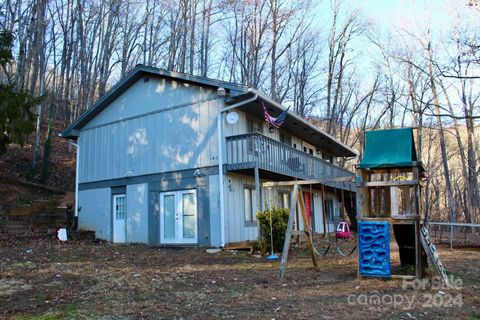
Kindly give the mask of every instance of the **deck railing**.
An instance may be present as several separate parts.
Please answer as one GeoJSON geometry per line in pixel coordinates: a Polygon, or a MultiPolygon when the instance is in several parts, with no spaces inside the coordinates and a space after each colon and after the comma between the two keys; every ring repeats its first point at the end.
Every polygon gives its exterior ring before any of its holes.
{"type": "Polygon", "coordinates": [[[237,170],[253,168],[256,166],[261,169],[301,179],[314,179],[335,177],[352,176],[353,173],[314,156],[296,149],[288,145],[265,136],[259,133],[250,133],[241,135],[226,137],[227,170],[237,170]]]}

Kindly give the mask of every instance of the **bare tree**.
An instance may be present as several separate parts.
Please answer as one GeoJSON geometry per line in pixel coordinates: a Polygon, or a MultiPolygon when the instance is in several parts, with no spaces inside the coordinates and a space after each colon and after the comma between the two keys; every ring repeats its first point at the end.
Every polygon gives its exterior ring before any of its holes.
{"type": "Polygon", "coordinates": [[[342,20],[341,15],[343,9],[341,1],[331,0],[331,6],[332,22],[330,27],[328,39],[328,58],[326,88],[326,126],[325,128],[328,133],[335,135],[338,120],[341,113],[340,109],[345,107],[345,101],[351,94],[344,91],[344,83],[351,79],[351,72],[355,70],[348,71],[352,64],[352,59],[355,57],[350,56],[350,48],[353,39],[361,34],[365,28],[364,24],[360,20],[360,11],[356,10],[350,13],[342,20]]]}
{"type": "MultiPolygon", "coordinates": [[[[33,68],[32,77],[30,83],[30,92],[32,96],[37,95],[45,95],[45,75],[46,71],[45,52],[46,13],[47,0],[39,0],[36,5],[37,16],[36,17],[36,30],[34,38],[34,44],[30,52],[33,57],[33,62],[32,64],[33,68]],[[39,79],[39,88],[37,92],[36,87],[38,77],[39,79]]],[[[40,148],[40,140],[43,116],[44,105],[42,101],[37,107],[37,116],[34,148],[33,153],[32,172],[32,176],[34,176],[36,172],[40,148]]]]}

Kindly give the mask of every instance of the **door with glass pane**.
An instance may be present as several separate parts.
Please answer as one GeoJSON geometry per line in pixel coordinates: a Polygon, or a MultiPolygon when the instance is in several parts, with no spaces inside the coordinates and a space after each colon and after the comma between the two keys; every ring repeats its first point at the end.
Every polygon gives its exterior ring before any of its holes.
{"type": "Polygon", "coordinates": [[[125,194],[121,194],[117,195],[113,195],[113,243],[122,243],[126,242],[126,209],[125,194]]]}
{"type": "Polygon", "coordinates": [[[191,243],[197,243],[197,215],[196,194],[196,190],[181,190],[183,191],[165,192],[160,194],[160,206],[161,210],[160,221],[160,235],[161,243],[171,244],[176,243],[182,243],[186,244],[191,243]]]}

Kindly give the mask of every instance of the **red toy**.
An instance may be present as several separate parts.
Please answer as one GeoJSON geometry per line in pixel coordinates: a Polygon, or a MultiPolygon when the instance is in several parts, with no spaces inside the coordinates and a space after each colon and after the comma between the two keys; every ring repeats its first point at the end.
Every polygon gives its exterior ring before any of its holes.
{"type": "Polygon", "coordinates": [[[340,238],[348,240],[350,237],[350,235],[351,233],[347,222],[341,221],[338,225],[336,229],[336,238],[340,238]]]}

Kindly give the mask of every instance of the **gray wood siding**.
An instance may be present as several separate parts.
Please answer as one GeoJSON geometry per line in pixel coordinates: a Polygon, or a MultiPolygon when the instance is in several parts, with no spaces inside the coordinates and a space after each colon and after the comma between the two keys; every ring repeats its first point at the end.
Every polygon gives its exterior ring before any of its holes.
{"type": "MultiPolygon", "coordinates": [[[[154,78],[150,78],[147,83],[141,79],[134,84],[94,118],[80,131],[78,141],[80,148],[80,166],[79,183],[98,181],[147,174],[181,170],[218,164],[217,117],[219,109],[224,106],[223,97],[218,96],[214,90],[184,83],[154,78]]],[[[235,125],[223,121],[225,137],[248,133],[248,116],[245,111],[236,110],[241,118],[235,125]]],[[[279,130],[269,131],[263,119],[256,119],[261,121],[264,135],[278,141],[280,134],[279,130]]],[[[297,148],[301,148],[301,141],[292,133],[292,142],[297,144],[297,148]]],[[[224,149],[224,158],[226,163],[226,153],[224,149]]]]}
{"type": "Polygon", "coordinates": [[[226,226],[225,239],[226,243],[246,241],[249,240],[257,240],[258,236],[258,227],[245,227],[244,200],[244,185],[254,186],[255,182],[253,177],[233,174],[229,174],[225,176],[224,192],[225,200],[225,228],[226,226]]]}
{"type": "Polygon", "coordinates": [[[254,118],[259,121],[262,125],[262,132],[264,135],[276,140],[279,140],[280,138],[279,130],[275,130],[270,133],[264,119],[256,118],[252,116],[247,116],[246,112],[239,110],[234,110],[239,116],[239,121],[235,124],[230,124],[225,121],[224,124],[224,136],[227,137],[232,136],[249,133],[248,128],[248,117],[254,118]]]}
{"type": "Polygon", "coordinates": [[[99,189],[85,190],[79,192],[79,204],[80,209],[78,217],[79,221],[79,228],[86,230],[95,230],[97,238],[109,241],[112,241],[112,211],[111,207],[112,203],[111,192],[111,188],[103,188],[99,189]]]}
{"type": "Polygon", "coordinates": [[[169,109],[103,125],[89,128],[81,131],[78,142],[80,146],[80,183],[148,174],[181,170],[199,167],[217,165],[217,143],[216,116],[223,103],[221,97],[196,104],[169,109]]]}
{"type": "Polygon", "coordinates": [[[105,109],[92,119],[83,129],[87,129],[113,122],[139,116],[162,109],[166,109],[180,105],[193,104],[218,96],[214,90],[181,82],[149,77],[148,83],[141,79],[135,83],[118,97],[105,109]]]}
{"type": "MultiPolygon", "coordinates": [[[[225,206],[225,239],[226,243],[247,241],[250,240],[257,240],[259,235],[259,230],[257,226],[246,226],[245,221],[244,190],[244,186],[255,186],[255,182],[254,177],[230,173],[225,176],[224,184],[225,206]]],[[[279,190],[292,192],[290,187],[282,187],[280,188],[274,188],[270,191],[263,188],[261,191],[262,192],[263,202],[275,202],[278,206],[278,194],[279,190]]],[[[261,182],[265,182],[267,180],[261,180],[261,182]]]]}
{"type": "Polygon", "coordinates": [[[220,211],[219,202],[220,204],[219,195],[220,191],[219,186],[219,175],[212,175],[208,177],[209,181],[209,207],[210,229],[210,242],[211,246],[216,247],[221,247],[221,234],[220,211]]]}
{"type": "Polygon", "coordinates": [[[314,216],[314,220],[313,231],[318,233],[322,232],[323,234],[323,204],[322,206],[323,201],[322,196],[320,192],[313,192],[313,196],[314,216]]]}
{"type": "Polygon", "coordinates": [[[126,223],[126,241],[130,243],[148,243],[148,186],[145,182],[144,184],[135,184],[126,186],[126,206],[127,210],[126,223]]]}

